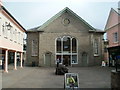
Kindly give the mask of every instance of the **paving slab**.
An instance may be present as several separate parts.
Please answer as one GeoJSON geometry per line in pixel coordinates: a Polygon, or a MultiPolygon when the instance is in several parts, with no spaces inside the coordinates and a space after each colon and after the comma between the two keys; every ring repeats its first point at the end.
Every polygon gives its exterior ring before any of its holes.
{"type": "MultiPolygon", "coordinates": [[[[23,68],[18,68],[18,70],[12,70],[12,69],[7,73],[2,73],[2,88],[63,88],[64,86],[64,75],[55,75],[55,67],[25,67],[23,68]]],[[[79,84],[80,88],[108,88],[112,87],[110,86],[111,74],[111,70],[114,68],[109,67],[105,67],[95,66],[93,67],[68,67],[69,71],[69,72],[74,73],[78,73],[79,77],[79,84]]]]}

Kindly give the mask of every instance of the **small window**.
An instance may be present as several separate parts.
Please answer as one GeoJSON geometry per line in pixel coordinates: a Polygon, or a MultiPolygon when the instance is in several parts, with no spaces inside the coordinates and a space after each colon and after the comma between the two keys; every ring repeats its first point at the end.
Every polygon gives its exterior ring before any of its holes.
{"type": "Polygon", "coordinates": [[[113,34],[113,42],[118,42],[118,33],[116,32],[114,33],[113,34]]]}
{"type": "Polygon", "coordinates": [[[4,36],[5,34],[5,27],[6,26],[2,25],[2,32],[4,36]]]}
{"type": "Polygon", "coordinates": [[[107,47],[104,47],[104,51],[106,54],[107,50],[107,47]]]}
{"type": "Polygon", "coordinates": [[[13,29],[11,29],[10,32],[10,39],[13,40],[13,29]]]}
{"type": "Polygon", "coordinates": [[[37,56],[38,54],[38,45],[37,40],[32,40],[32,56],[37,56]]]}
{"type": "Polygon", "coordinates": [[[9,37],[8,36],[8,30],[6,26],[6,25],[9,23],[5,22],[4,31],[5,38],[9,37]]]}
{"type": "Polygon", "coordinates": [[[98,47],[98,39],[95,39],[94,42],[94,54],[97,55],[98,55],[99,52],[98,47]]]}
{"type": "Polygon", "coordinates": [[[15,28],[15,34],[14,32],[15,36],[15,41],[17,41],[17,30],[15,28]]]}

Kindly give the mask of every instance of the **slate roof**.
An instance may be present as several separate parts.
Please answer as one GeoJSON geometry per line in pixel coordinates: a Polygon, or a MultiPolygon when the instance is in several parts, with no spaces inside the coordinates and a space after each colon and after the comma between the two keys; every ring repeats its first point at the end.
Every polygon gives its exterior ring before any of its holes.
{"type": "Polygon", "coordinates": [[[35,27],[27,30],[27,32],[34,32],[32,31],[36,32],[39,30],[37,30],[40,26],[37,27],[35,27]]]}

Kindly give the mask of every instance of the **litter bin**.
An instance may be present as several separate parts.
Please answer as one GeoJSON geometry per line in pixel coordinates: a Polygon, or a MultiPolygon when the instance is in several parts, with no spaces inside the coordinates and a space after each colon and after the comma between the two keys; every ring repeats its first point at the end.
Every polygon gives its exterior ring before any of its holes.
{"type": "Polygon", "coordinates": [[[32,67],[35,67],[35,62],[33,60],[32,65],[32,67]]]}

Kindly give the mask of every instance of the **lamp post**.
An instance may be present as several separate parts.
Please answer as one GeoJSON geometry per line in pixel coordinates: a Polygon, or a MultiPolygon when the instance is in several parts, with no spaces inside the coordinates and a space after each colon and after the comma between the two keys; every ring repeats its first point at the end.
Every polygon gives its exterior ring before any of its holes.
{"type": "Polygon", "coordinates": [[[9,31],[12,27],[9,22],[6,26],[9,31]]]}

